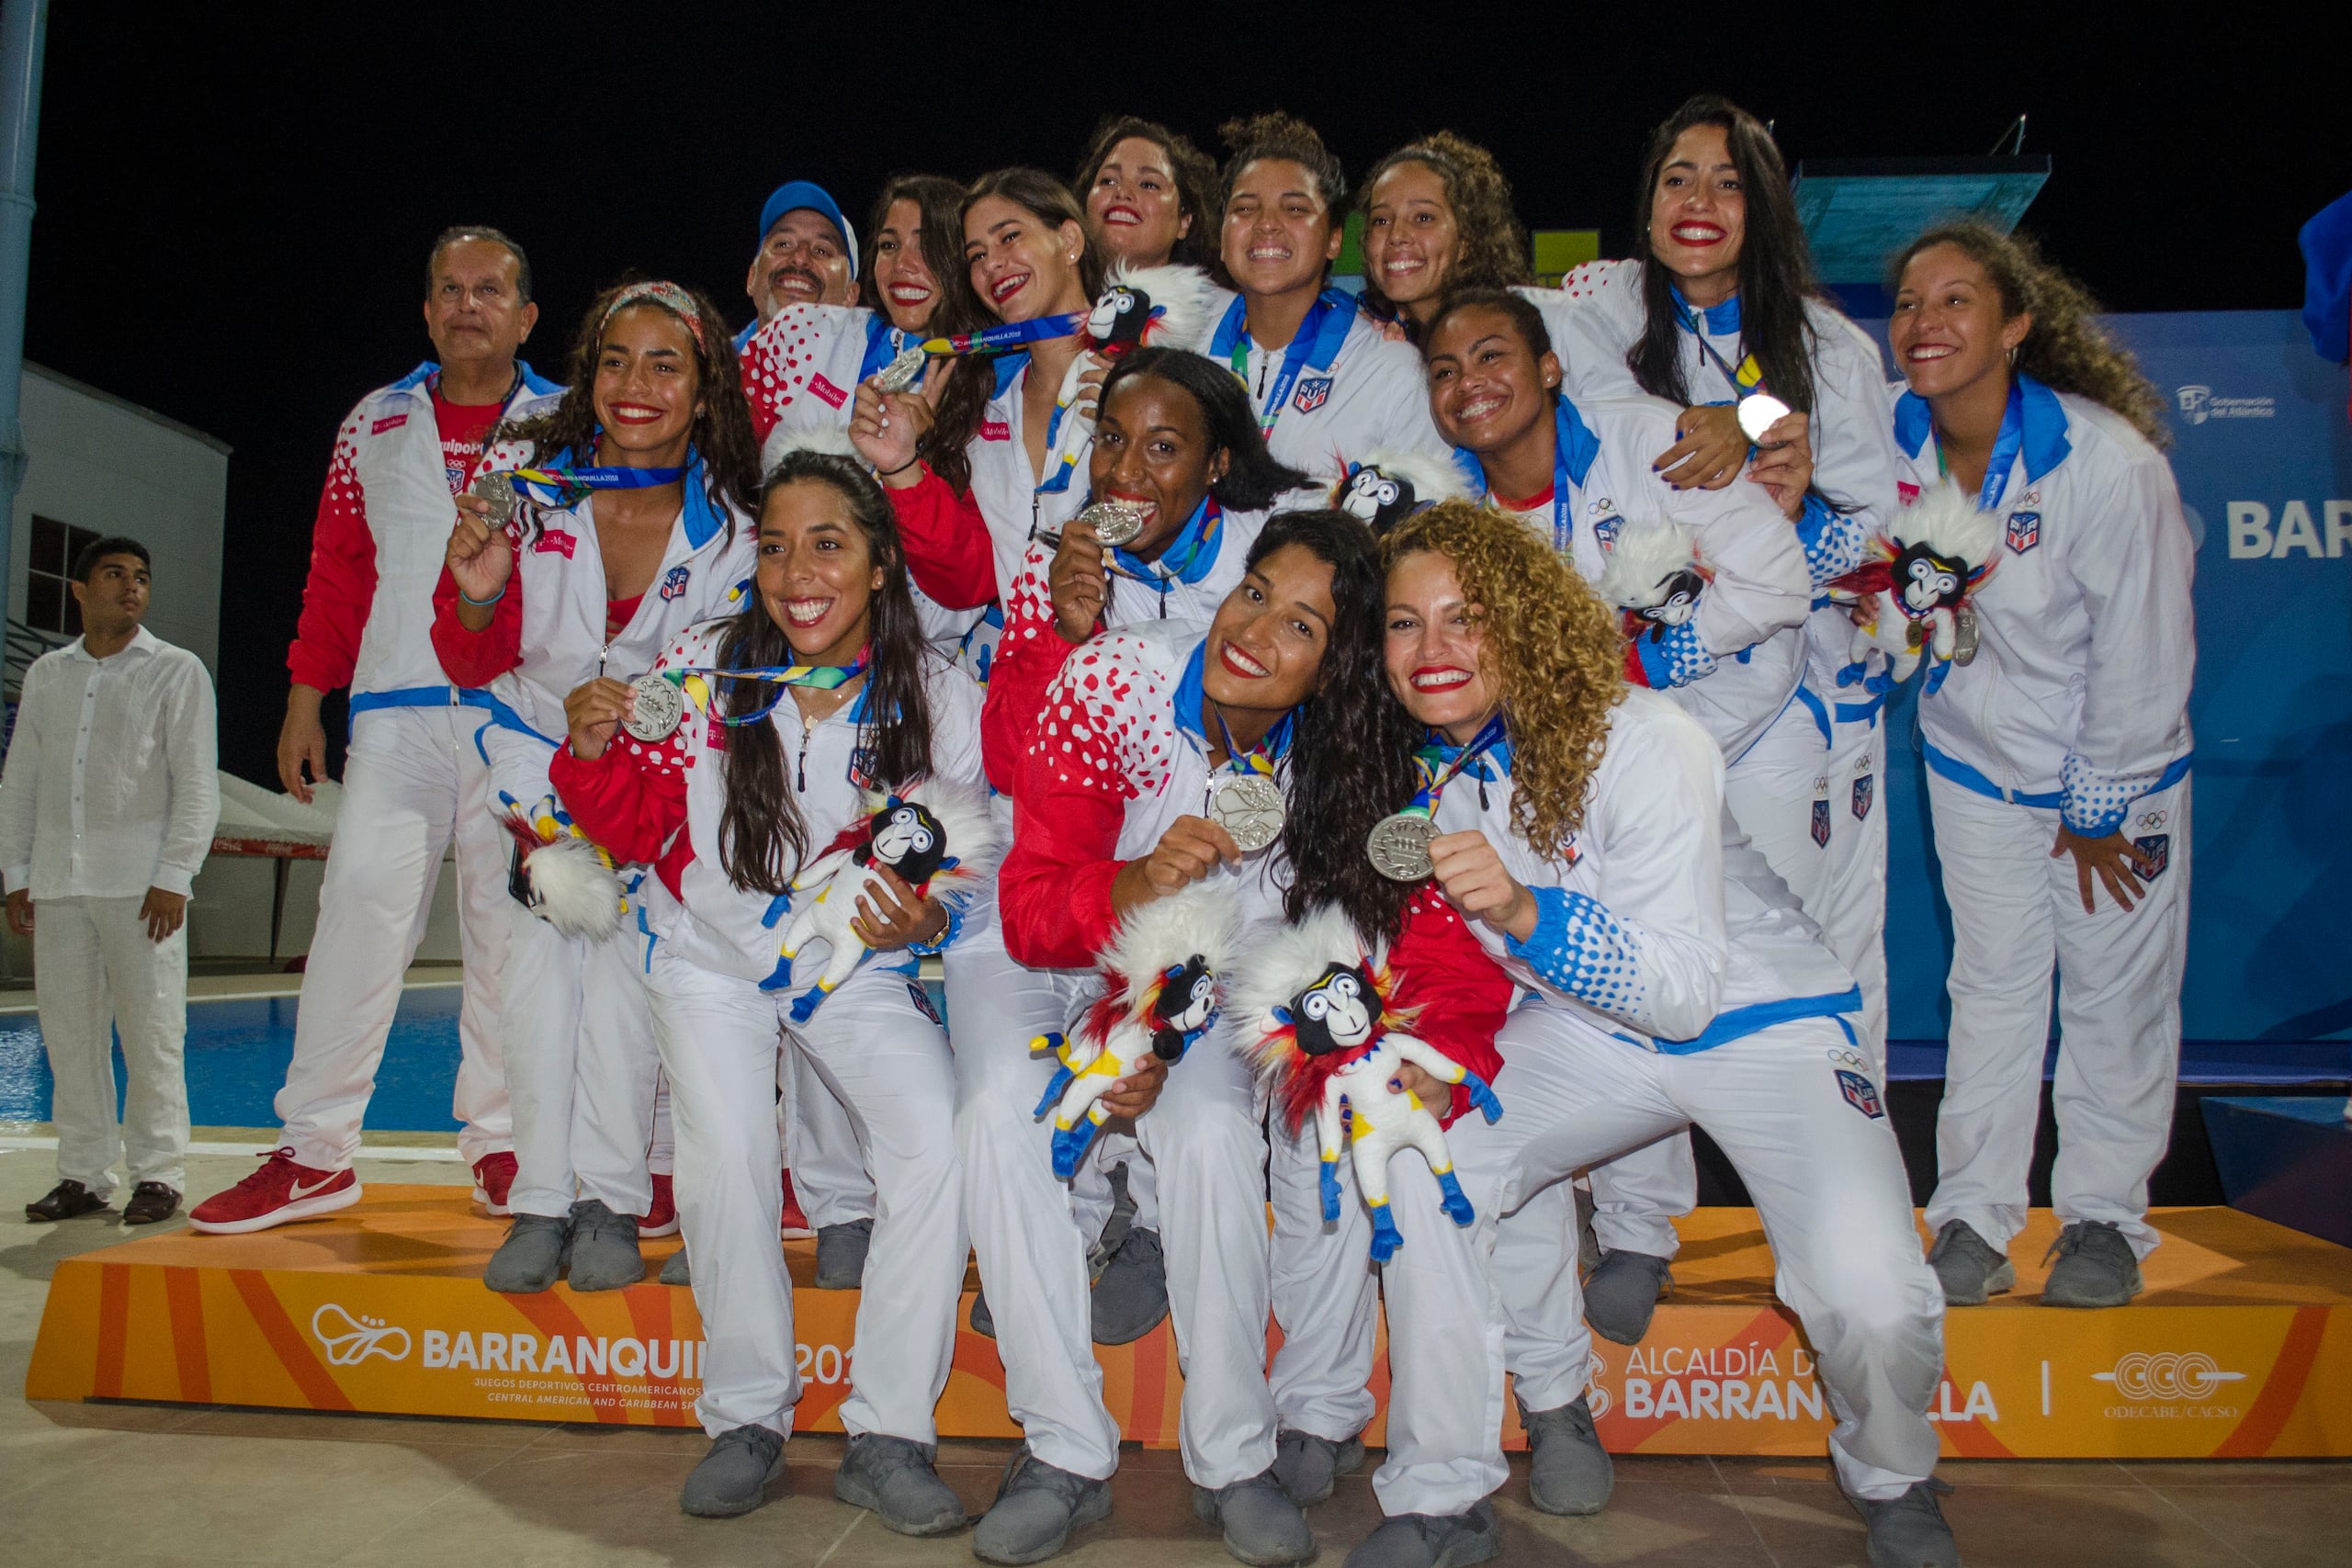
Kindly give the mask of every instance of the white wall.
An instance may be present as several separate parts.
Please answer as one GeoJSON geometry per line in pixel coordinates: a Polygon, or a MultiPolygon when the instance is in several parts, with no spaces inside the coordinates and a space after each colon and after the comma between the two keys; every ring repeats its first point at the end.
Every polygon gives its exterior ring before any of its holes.
{"type": "Polygon", "coordinates": [[[153,593],[146,625],[159,638],[193,650],[216,675],[229,447],[209,435],[28,362],[21,381],[21,421],[29,459],[14,508],[7,614],[22,621],[26,604],[26,578],[34,513],[101,534],[124,534],[140,540],[153,555],[153,593]]]}

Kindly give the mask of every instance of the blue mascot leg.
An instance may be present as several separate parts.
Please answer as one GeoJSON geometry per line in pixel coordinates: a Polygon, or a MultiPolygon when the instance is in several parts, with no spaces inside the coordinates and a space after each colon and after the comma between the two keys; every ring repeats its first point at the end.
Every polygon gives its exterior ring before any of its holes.
{"type": "Polygon", "coordinates": [[[1076,1169],[1096,1133],[1098,1124],[1090,1117],[1082,1116],[1075,1126],[1067,1130],[1056,1129],[1052,1142],[1053,1170],[1057,1178],[1065,1180],[1073,1179],[1076,1169]]]}
{"type": "Polygon", "coordinates": [[[1057,1066],[1045,1092],[1032,1116],[1042,1117],[1054,1110],[1067,1087],[1075,1077],[1074,1071],[1066,1066],[1057,1066]]]}
{"type": "Polygon", "coordinates": [[[808,991],[795,1000],[789,1010],[791,1021],[796,1023],[805,1023],[828,994],[820,987],[808,991]]]}
{"type": "Polygon", "coordinates": [[[1368,1205],[1374,1228],[1371,1250],[1372,1261],[1385,1263],[1391,1259],[1403,1244],[1403,1238],[1393,1219],[1387,1203],[1368,1205]]]}
{"type": "Polygon", "coordinates": [[[1459,1226],[1467,1226],[1475,1223],[1475,1213],[1454,1173],[1450,1169],[1437,1175],[1442,1196],[1442,1208],[1459,1226]]]}
{"type": "Polygon", "coordinates": [[[779,956],[775,968],[768,977],[760,983],[760,989],[770,992],[788,989],[792,984],[792,962],[789,957],[779,956]]]}

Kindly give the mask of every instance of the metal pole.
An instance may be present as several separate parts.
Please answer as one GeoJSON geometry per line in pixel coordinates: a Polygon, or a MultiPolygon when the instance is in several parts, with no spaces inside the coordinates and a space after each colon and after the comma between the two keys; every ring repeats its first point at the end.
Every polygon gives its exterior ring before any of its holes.
{"type": "Polygon", "coordinates": [[[33,195],[48,0],[0,0],[0,608],[5,608],[13,581],[13,507],[27,462],[19,411],[31,227],[36,206],[33,195]]]}

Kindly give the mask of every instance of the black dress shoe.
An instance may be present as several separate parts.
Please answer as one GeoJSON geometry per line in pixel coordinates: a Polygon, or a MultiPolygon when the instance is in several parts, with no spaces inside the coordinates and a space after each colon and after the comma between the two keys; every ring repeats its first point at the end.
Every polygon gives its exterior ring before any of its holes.
{"type": "Polygon", "coordinates": [[[137,1185],[124,1210],[123,1224],[132,1225],[154,1224],[169,1219],[177,1212],[182,1201],[182,1193],[164,1183],[147,1180],[137,1185]]]}
{"type": "Polygon", "coordinates": [[[42,1199],[25,1205],[25,1212],[28,1221],[39,1223],[60,1221],[103,1210],[107,1206],[105,1201],[76,1181],[63,1179],[42,1199]]]}

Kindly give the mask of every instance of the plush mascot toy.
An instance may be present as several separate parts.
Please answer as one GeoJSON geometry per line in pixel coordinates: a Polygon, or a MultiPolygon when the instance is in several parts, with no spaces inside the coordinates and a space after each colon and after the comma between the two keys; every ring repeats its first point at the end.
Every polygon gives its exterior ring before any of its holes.
{"type": "Polygon", "coordinates": [[[1975,650],[1974,616],[1969,602],[1994,568],[2003,524],[2000,513],[1978,510],[1970,496],[1948,479],[1927,491],[1892,519],[1887,533],[1872,540],[1865,565],[1829,584],[1834,593],[1858,599],[1857,619],[1863,645],[1879,647],[1894,659],[1897,680],[1906,678],[1923,653],[1933,657],[1929,689],[1939,686],[1950,663],[1969,663],[1975,650]]]}
{"type": "Polygon", "coordinates": [[[1106,987],[1068,1036],[1056,1032],[1038,1036],[1031,1049],[1052,1052],[1058,1065],[1035,1113],[1053,1116],[1052,1162],[1057,1177],[1068,1180],[1109,1113],[1100,1101],[1102,1094],[1148,1055],[1175,1063],[1214,1024],[1220,1004],[1219,984],[1236,949],[1238,919],[1228,897],[1197,886],[1146,904],[1129,915],[1098,961],[1106,987]]]}
{"type": "Polygon", "coordinates": [[[867,813],[838,836],[821,855],[806,864],[792,885],[794,895],[815,888],[815,897],[798,905],[784,938],[777,972],[763,987],[775,990],[790,984],[792,961],[815,942],[830,945],[829,961],[814,987],[794,1000],[791,1021],[804,1023],[826,997],[846,980],[869,951],[853,927],[860,897],[885,886],[875,867],[887,866],[912,887],[918,897],[966,889],[981,880],[996,846],[994,828],[984,797],[976,790],[926,781],[901,794],[867,793],[867,813]]]}
{"type": "MultiPolygon", "coordinates": [[[[1138,346],[1191,347],[1204,335],[1211,309],[1220,290],[1202,269],[1186,265],[1136,266],[1123,259],[1111,265],[1104,287],[1079,333],[1082,352],[1071,364],[1057,394],[1057,407],[1069,408],[1080,398],[1080,378],[1096,365],[1092,355],[1114,361],[1138,346]]],[[[1058,451],[1061,468],[1073,468],[1092,428],[1092,415],[1069,421],[1058,451]]]]}
{"type": "Polygon", "coordinates": [[[515,874],[510,886],[517,899],[565,935],[600,942],[616,931],[628,904],[624,886],[608,854],[584,836],[551,795],[527,806],[503,789],[498,794],[504,820],[518,847],[515,874]]]}
{"type": "Polygon", "coordinates": [[[1406,518],[1444,500],[1475,499],[1475,493],[1456,463],[1420,453],[1394,454],[1374,451],[1359,462],[1347,462],[1341,479],[1331,488],[1330,505],[1364,522],[1375,536],[1384,536],[1406,518]]]}
{"type": "Polygon", "coordinates": [[[1599,590],[1602,598],[1623,610],[1628,640],[1646,636],[1655,640],[1693,618],[1710,574],[1700,561],[1687,529],[1669,519],[1653,517],[1622,523],[1611,546],[1599,590]]]}
{"type": "Polygon", "coordinates": [[[1447,1084],[1467,1084],[1472,1103],[1492,1123],[1503,1108],[1487,1082],[1408,1032],[1414,1014],[1391,1010],[1395,981],[1382,956],[1368,949],[1344,912],[1327,905],[1271,938],[1246,965],[1234,988],[1243,1017],[1244,1047],[1295,1134],[1311,1112],[1317,1125],[1321,1160],[1320,1190],[1324,1220],[1337,1222],[1340,1212],[1339,1160],[1345,1145],[1373,1222],[1372,1260],[1385,1263],[1404,1243],[1388,1207],[1387,1165],[1398,1151],[1408,1146],[1420,1151],[1441,1188],[1445,1213],[1465,1227],[1476,1217],[1454,1174],[1442,1123],[1413,1094],[1390,1087],[1399,1066],[1408,1061],[1447,1084]]]}

